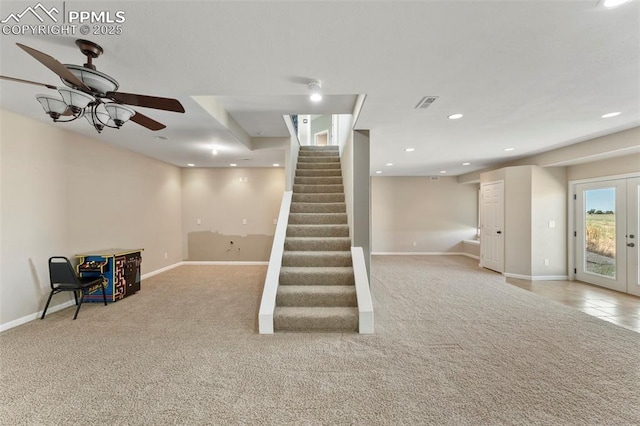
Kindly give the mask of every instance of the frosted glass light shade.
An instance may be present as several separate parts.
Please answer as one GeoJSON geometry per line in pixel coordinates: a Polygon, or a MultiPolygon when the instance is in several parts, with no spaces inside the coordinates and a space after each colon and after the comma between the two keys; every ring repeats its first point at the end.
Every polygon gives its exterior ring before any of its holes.
{"type": "Polygon", "coordinates": [[[85,112],[85,116],[91,125],[98,129],[102,129],[104,125],[108,124],[110,118],[109,114],[105,108],[104,104],[99,104],[99,105],[85,112]]]}
{"type": "Polygon", "coordinates": [[[36,95],[36,99],[40,102],[45,112],[53,118],[56,119],[61,115],[67,110],[67,105],[60,99],[50,95],[40,94],[36,95]]]}
{"type": "Polygon", "coordinates": [[[84,109],[87,105],[96,99],[92,96],[83,92],[73,89],[64,87],[60,87],[58,90],[62,97],[64,102],[70,107],[80,109],[84,109]]]}
{"type": "Polygon", "coordinates": [[[104,106],[110,117],[116,125],[118,127],[119,127],[131,118],[135,114],[134,110],[126,106],[121,105],[116,103],[108,103],[104,105],[104,106]]]}

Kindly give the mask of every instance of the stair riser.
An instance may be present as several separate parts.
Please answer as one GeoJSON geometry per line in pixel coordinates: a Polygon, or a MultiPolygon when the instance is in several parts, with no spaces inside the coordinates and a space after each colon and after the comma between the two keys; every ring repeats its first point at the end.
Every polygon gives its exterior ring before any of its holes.
{"type": "Polygon", "coordinates": [[[287,227],[287,237],[349,237],[349,230],[347,225],[327,225],[326,226],[320,225],[315,226],[295,225],[291,225],[287,227]]]}
{"type": "Polygon", "coordinates": [[[343,286],[348,286],[355,285],[355,281],[353,271],[336,273],[320,273],[290,272],[282,269],[279,279],[279,285],[286,286],[292,285],[319,286],[332,286],[336,285],[343,286]]]}
{"type": "Polygon", "coordinates": [[[342,177],[341,170],[339,169],[296,169],[296,177],[342,177]]]}
{"type": "Polygon", "coordinates": [[[300,151],[338,151],[339,147],[336,145],[326,145],[322,146],[312,145],[304,145],[300,147],[300,151]]]}
{"type": "Polygon", "coordinates": [[[280,316],[276,313],[274,316],[274,326],[275,330],[284,331],[331,331],[335,332],[348,331],[358,331],[358,320],[357,313],[348,317],[335,316],[331,316],[323,318],[313,317],[297,317],[289,318],[280,316]]]}
{"type": "Polygon", "coordinates": [[[305,163],[331,163],[340,164],[340,158],[336,156],[298,156],[298,164],[305,163]]]}
{"type": "Polygon", "coordinates": [[[293,213],[289,217],[288,224],[347,224],[347,217],[346,213],[318,214],[293,213]]]}
{"type": "Polygon", "coordinates": [[[346,203],[292,203],[290,208],[291,213],[346,213],[346,203]]]}
{"type": "Polygon", "coordinates": [[[342,177],[330,177],[323,176],[319,177],[294,177],[294,184],[303,185],[342,185],[343,183],[342,177]]]}
{"type": "Polygon", "coordinates": [[[343,185],[339,184],[333,185],[299,185],[293,184],[293,192],[296,193],[344,193],[343,185]]]}
{"type": "Polygon", "coordinates": [[[312,238],[290,239],[285,239],[285,243],[284,247],[285,251],[350,251],[351,247],[351,243],[349,238],[330,238],[318,239],[312,238]]]}
{"type": "Polygon", "coordinates": [[[289,267],[345,267],[352,266],[351,252],[336,252],[337,254],[329,254],[317,255],[316,252],[308,251],[306,252],[284,252],[282,260],[282,266],[289,267]]]}
{"type": "Polygon", "coordinates": [[[342,193],[321,194],[321,193],[316,194],[312,193],[294,193],[292,199],[292,203],[345,203],[344,194],[342,193]]]}
{"type": "Polygon", "coordinates": [[[323,163],[303,162],[298,162],[297,169],[313,169],[334,170],[336,169],[341,170],[341,165],[339,162],[331,163],[323,163]]]}
{"type": "Polygon", "coordinates": [[[336,151],[300,151],[298,155],[298,158],[305,157],[334,157],[339,158],[339,153],[336,149],[336,151]]]}
{"type": "Polygon", "coordinates": [[[276,300],[276,306],[288,306],[293,307],[297,306],[302,307],[329,307],[333,306],[340,307],[357,307],[357,300],[355,290],[354,288],[351,292],[344,294],[308,294],[304,293],[284,294],[278,294],[276,300]]]}

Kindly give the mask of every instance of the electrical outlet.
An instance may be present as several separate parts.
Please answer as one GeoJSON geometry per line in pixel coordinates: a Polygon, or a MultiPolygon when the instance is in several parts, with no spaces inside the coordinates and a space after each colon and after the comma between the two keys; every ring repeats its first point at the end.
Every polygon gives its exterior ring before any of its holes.
{"type": "Polygon", "coordinates": [[[415,247],[417,246],[417,242],[414,241],[412,244],[414,248],[415,247]]]}
{"type": "Polygon", "coordinates": [[[274,225],[277,225],[277,219],[274,219],[273,222],[274,225]]]}
{"type": "Polygon", "coordinates": [[[164,258],[167,259],[168,259],[168,253],[164,253],[164,258]]]}
{"type": "Polygon", "coordinates": [[[544,264],[545,266],[549,266],[549,259],[544,259],[544,264]]]}
{"type": "Polygon", "coordinates": [[[548,227],[551,228],[555,228],[556,226],[556,222],[552,220],[548,222],[548,227]]]}
{"type": "Polygon", "coordinates": [[[247,219],[242,219],[242,224],[245,225],[247,224],[247,219]]]}
{"type": "Polygon", "coordinates": [[[196,221],[197,225],[201,225],[202,222],[201,219],[198,218],[196,221]]]}

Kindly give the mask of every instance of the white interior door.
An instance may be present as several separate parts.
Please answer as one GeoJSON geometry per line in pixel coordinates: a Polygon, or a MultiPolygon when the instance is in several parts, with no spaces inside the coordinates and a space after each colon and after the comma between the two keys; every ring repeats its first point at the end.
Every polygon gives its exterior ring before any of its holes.
{"type": "Polygon", "coordinates": [[[581,184],[576,185],[576,279],[619,291],[640,295],[639,258],[638,242],[640,178],[629,178],[581,184]]]}
{"type": "Polygon", "coordinates": [[[480,213],[481,217],[480,236],[480,266],[502,273],[504,270],[504,181],[481,184],[481,206],[480,213]]]}

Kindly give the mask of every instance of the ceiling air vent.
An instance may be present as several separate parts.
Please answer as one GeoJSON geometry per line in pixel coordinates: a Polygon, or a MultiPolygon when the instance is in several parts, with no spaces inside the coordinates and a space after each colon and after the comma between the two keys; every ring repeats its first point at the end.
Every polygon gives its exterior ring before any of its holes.
{"type": "Polygon", "coordinates": [[[419,103],[416,105],[415,109],[425,109],[427,108],[438,99],[438,96],[425,96],[425,97],[421,99],[419,103]]]}

